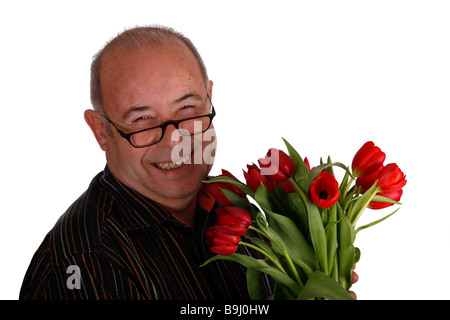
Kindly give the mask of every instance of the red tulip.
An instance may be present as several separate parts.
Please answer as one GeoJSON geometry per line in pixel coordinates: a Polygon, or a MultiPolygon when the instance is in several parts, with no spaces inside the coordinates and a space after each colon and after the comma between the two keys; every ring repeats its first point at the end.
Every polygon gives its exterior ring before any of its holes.
{"type": "Polygon", "coordinates": [[[352,169],[353,175],[357,177],[368,176],[376,171],[382,166],[386,156],[372,141],[368,141],[361,147],[355,155],[352,162],[352,169]]]}
{"type": "Polygon", "coordinates": [[[248,171],[248,173],[244,171],[244,176],[246,180],[248,186],[255,192],[262,182],[265,185],[268,190],[268,192],[271,192],[274,187],[274,184],[264,175],[262,175],[260,169],[255,165],[247,165],[248,171]]]}
{"type": "MultiPolygon", "coordinates": [[[[402,188],[406,185],[406,181],[405,176],[403,173],[395,163],[392,163],[380,168],[376,171],[370,175],[362,177],[357,178],[356,185],[361,186],[361,192],[364,193],[378,180],[377,187],[378,192],[377,195],[380,195],[396,201],[399,201],[403,193],[402,188]]],[[[388,207],[394,205],[389,203],[372,201],[368,207],[372,209],[380,209],[388,207]]]]}
{"type": "MultiPolygon", "coordinates": [[[[373,201],[369,204],[368,208],[376,210],[377,209],[382,209],[393,205],[394,204],[390,203],[373,201]]],[[[388,198],[392,200],[399,201],[403,193],[403,190],[401,189],[397,190],[397,191],[390,194],[387,194],[377,193],[377,195],[380,195],[388,198]]]]}
{"type": "Polygon", "coordinates": [[[294,186],[293,185],[291,181],[290,180],[286,180],[282,182],[281,185],[283,189],[286,193],[291,193],[295,192],[294,186]]]}
{"type": "Polygon", "coordinates": [[[376,171],[369,175],[360,177],[357,178],[355,183],[356,185],[361,187],[361,193],[365,193],[367,190],[371,188],[377,179],[379,173],[383,167],[384,166],[380,166],[376,171]]]}
{"type": "Polygon", "coordinates": [[[216,210],[217,221],[216,221],[215,225],[220,226],[222,231],[226,233],[240,236],[246,233],[247,230],[252,221],[250,214],[244,209],[237,207],[224,207],[216,210]]]}
{"type": "MultiPolygon", "coordinates": [[[[221,189],[224,189],[232,191],[237,194],[244,198],[246,197],[245,193],[239,188],[236,186],[232,184],[223,182],[216,182],[214,183],[209,183],[206,187],[208,190],[218,202],[224,206],[231,206],[232,204],[231,203],[222,191],[221,189]]],[[[237,178],[227,171],[222,169],[222,173],[223,174],[218,177],[223,176],[232,178],[236,180],[237,180],[237,178]]]]}
{"type": "Polygon", "coordinates": [[[382,168],[378,174],[377,178],[378,180],[377,188],[380,193],[386,194],[390,194],[396,192],[405,186],[407,181],[404,174],[400,169],[397,164],[391,163],[382,168]]]}
{"type": "Polygon", "coordinates": [[[326,209],[332,206],[338,201],[340,194],[338,182],[332,174],[325,172],[321,172],[318,176],[311,184],[310,191],[311,197],[314,203],[320,207],[326,209]]]}
{"type": "Polygon", "coordinates": [[[304,162],[308,170],[308,171],[312,171],[311,170],[308,158],[306,156],[304,159],[304,162]]]}
{"type": "Polygon", "coordinates": [[[240,240],[240,236],[229,234],[223,232],[216,226],[211,226],[205,233],[206,237],[206,241],[211,251],[212,251],[218,254],[226,255],[230,255],[236,252],[240,240]]]}
{"type": "Polygon", "coordinates": [[[205,232],[207,244],[213,252],[224,255],[229,255],[235,252],[237,249],[241,236],[246,233],[251,222],[251,215],[245,210],[238,207],[224,207],[216,210],[217,221],[205,232]]]}
{"type": "Polygon", "coordinates": [[[295,165],[293,160],[284,152],[275,148],[271,148],[264,159],[259,159],[258,162],[260,165],[262,174],[265,175],[276,185],[288,179],[292,176],[295,170],[295,165]]]}
{"type": "MultiPolygon", "coordinates": [[[[282,182],[281,181],[281,186],[286,193],[291,193],[295,192],[294,186],[290,180],[286,180],[282,182]]],[[[310,165],[308,160],[306,156],[304,159],[304,162],[309,172],[310,171],[311,171],[310,165]]]]}

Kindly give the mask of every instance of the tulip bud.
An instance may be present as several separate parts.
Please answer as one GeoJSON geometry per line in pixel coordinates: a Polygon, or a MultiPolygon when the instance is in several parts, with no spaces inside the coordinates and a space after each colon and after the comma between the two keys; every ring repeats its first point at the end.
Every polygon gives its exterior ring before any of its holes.
{"type": "Polygon", "coordinates": [[[258,162],[260,165],[262,174],[265,175],[276,185],[290,178],[293,174],[295,170],[295,165],[293,160],[284,152],[275,148],[271,148],[264,159],[259,159],[258,162]]]}
{"type": "Polygon", "coordinates": [[[368,141],[361,147],[355,155],[352,162],[352,169],[353,175],[357,177],[368,176],[376,171],[382,166],[386,156],[372,141],[368,141]]]}
{"type": "Polygon", "coordinates": [[[206,241],[211,250],[216,253],[224,255],[229,255],[235,252],[237,249],[241,236],[246,233],[252,220],[250,214],[244,209],[237,207],[224,207],[216,210],[217,220],[205,233],[206,237],[206,241]]]}
{"type": "Polygon", "coordinates": [[[248,185],[255,193],[262,182],[265,185],[269,192],[273,191],[274,185],[265,175],[262,175],[260,169],[255,165],[247,165],[248,173],[244,171],[244,176],[248,185]]]}
{"type": "Polygon", "coordinates": [[[221,232],[218,228],[212,225],[205,233],[206,237],[206,241],[211,251],[212,251],[218,254],[226,255],[230,255],[236,252],[240,240],[240,236],[233,235],[221,232]]]}
{"type": "Polygon", "coordinates": [[[404,174],[400,169],[397,164],[391,163],[382,168],[379,173],[377,177],[378,181],[377,188],[381,193],[385,194],[389,194],[393,193],[397,191],[405,186],[407,181],[404,174]]]}
{"type": "Polygon", "coordinates": [[[224,207],[216,210],[217,221],[215,225],[222,226],[222,232],[226,232],[226,233],[240,236],[246,233],[247,230],[252,221],[250,214],[244,209],[237,207],[224,207]]]}
{"type": "MultiPolygon", "coordinates": [[[[221,189],[232,191],[240,196],[244,198],[246,197],[245,193],[239,188],[234,185],[230,183],[220,182],[216,182],[214,183],[208,183],[206,186],[207,189],[220,204],[224,206],[231,206],[231,203],[222,191],[221,189]]],[[[222,170],[222,175],[219,176],[229,177],[233,179],[237,180],[237,178],[229,172],[226,170],[222,170]]]]}

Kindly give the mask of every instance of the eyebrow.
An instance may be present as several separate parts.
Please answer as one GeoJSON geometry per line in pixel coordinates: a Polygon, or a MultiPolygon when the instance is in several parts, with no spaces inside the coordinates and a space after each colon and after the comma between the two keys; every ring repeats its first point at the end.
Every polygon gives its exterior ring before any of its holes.
{"type": "Polygon", "coordinates": [[[131,108],[122,116],[122,120],[126,120],[130,118],[132,114],[140,112],[145,111],[152,109],[152,107],[148,106],[136,106],[131,108]]]}
{"type": "MultiPolygon", "coordinates": [[[[129,119],[132,115],[133,114],[153,109],[153,107],[149,106],[134,106],[136,107],[132,107],[123,115],[122,120],[125,121],[129,119]]],[[[175,100],[173,103],[176,104],[180,103],[184,101],[192,98],[193,99],[202,101],[203,99],[200,95],[193,93],[188,93],[175,100]]]]}
{"type": "Polygon", "coordinates": [[[202,101],[203,99],[200,95],[192,93],[188,93],[174,101],[174,103],[179,103],[191,98],[202,101]]]}

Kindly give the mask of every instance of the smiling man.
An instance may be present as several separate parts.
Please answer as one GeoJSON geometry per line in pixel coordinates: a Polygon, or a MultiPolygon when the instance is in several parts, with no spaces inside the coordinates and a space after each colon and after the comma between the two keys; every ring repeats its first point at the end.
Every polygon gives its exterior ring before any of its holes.
{"type": "MultiPolygon", "coordinates": [[[[109,169],[116,178],[134,190],[167,208],[190,225],[194,225],[194,220],[197,196],[202,181],[207,175],[211,167],[208,163],[188,164],[174,162],[172,155],[173,148],[180,143],[178,131],[173,124],[141,132],[139,131],[158,126],[170,120],[191,119],[203,123],[201,132],[213,128],[211,121],[211,100],[212,82],[208,80],[202,61],[196,58],[197,52],[193,51],[180,39],[172,36],[166,39],[158,39],[159,44],[154,38],[152,42],[133,49],[134,43],[124,43],[125,34],[109,44],[98,61],[94,62],[101,71],[98,80],[98,92],[93,90],[93,96],[100,94],[103,111],[86,110],[85,117],[101,148],[105,151],[109,169]],[[104,118],[120,130],[105,130],[104,118]],[[138,133],[130,136],[130,140],[120,138],[120,132],[138,133]]],[[[101,110],[99,98],[94,98],[94,109],[101,110]]],[[[206,148],[207,144],[197,143],[196,146],[206,148]]],[[[194,151],[203,154],[203,149],[194,151]]]]}
{"type": "MultiPolygon", "coordinates": [[[[86,110],[84,116],[106,158],[106,168],[94,178],[88,188],[65,212],[46,236],[33,257],[24,279],[20,293],[20,299],[54,299],[63,300],[86,299],[173,299],[194,300],[221,299],[248,299],[246,269],[240,264],[231,261],[219,260],[200,267],[206,260],[215,255],[208,247],[205,240],[205,232],[216,220],[215,212],[219,205],[212,196],[202,190],[202,180],[207,179],[214,158],[215,144],[213,121],[215,110],[212,104],[212,85],[201,57],[189,39],[171,29],[162,27],[138,27],[121,33],[104,47],[94,58],[91,68],[91,99],[94,110],[86,110]]],[[[260,282],[266,297],[272,294],[273,282],[264,274],[260,282]]],[[[260,257],[258,253],[240,245],[236,252],[260,257]]]]}
{"type": "MultiPolygon", "coordinates": [[[[70,206],[47,235],[32,260],[21,288],[20,299],[248,299],[245,269],[239,264],[221,260],[200,268],[201,264],[213,255],[205,243],[205,231],[215,220],[216,202],[202,191],[202,183],[211,169],[215,141],[212,122],[215,112],[212,102],[212,83],[208,78],[202,59],[189,39],[171,29],[162,27],[140,27],[125,31],[112,40],[96,55],[91,68],[91,98],[94,110],[85,110],[85,118],[99,145],[105,153],[107,162],[105,169],[94,178],[85,193],[70,206]]],[[[263,285],[270,295],[270,282],[262,281],[263,285]]]]}

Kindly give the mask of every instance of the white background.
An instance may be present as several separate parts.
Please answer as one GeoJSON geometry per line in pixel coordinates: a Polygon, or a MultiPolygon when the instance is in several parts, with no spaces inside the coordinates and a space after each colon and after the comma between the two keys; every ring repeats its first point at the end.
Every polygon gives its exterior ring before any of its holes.
{"type": "MultiPolygon", "coordinates": [[[[4,1],[0,6],[0,97],[1,111],[0,132],[2,151],[0,159],[0,299],[17,299],[24,274],[36,249],[61,214],[87,187],[91,180],[105,165],[104,155],[84,121],[83,111],[89,107],[89,69],[92,56],[111,38],[123,29],[144,24],[161,24],[173,27],[193,40],[203,57],[214,85],[213,99],[217,112],[215,125],[218,136],[218,153],[212,173],[217,175],[224,167],[243,180],[242,171],[247,163],[256,162],[271,146],[285,150],[281,137],[285,137],[315,166],[321,157],[331,155],[334,160],[350,164],[354,154],[365,141],[372,140],[387,154],[387,162],[396,162],[407,175],[402,207],[398,213],[378,226],[362,231],[355,240],[363,254],[356,268],[361,280],[353,287],[360,299],[449,299],[450,232],[449,187],[449,144],[448,109],[450,102],[450,5],[448,1],[234,1],[46,1],[4,1]]],[[[366,210],[361,223],[379,218],[393,210],[383,212],[366,210]]]]}

